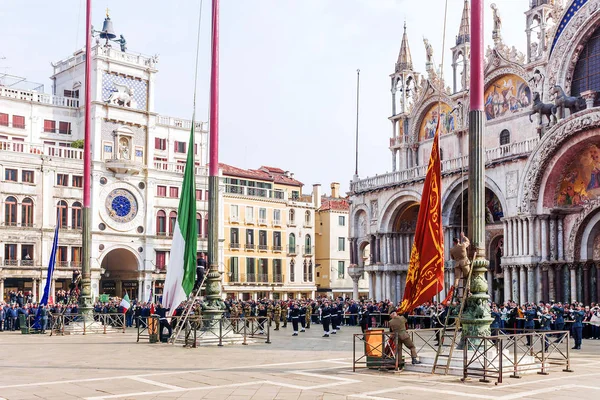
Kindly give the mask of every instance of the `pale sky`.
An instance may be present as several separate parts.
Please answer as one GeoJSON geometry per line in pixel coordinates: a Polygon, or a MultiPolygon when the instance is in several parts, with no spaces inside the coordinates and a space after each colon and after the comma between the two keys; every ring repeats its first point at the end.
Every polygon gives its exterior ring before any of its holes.
{"type": "MultiPolygon", "coordinates": [[[[441,63],[445,0],[221,0],[220,117],[220,161],[243,168],[257,168],[263,164],[295,172],[295,177],[305,184],[304,193],[309,192],[313,183],[321,183],[325,193],[329,193],[329,184],[336,180],[346,190],[354,172],[355,113],[356,107],[356,68],[361,69],[359,172],[361,178],[391,171],[391,154],[388,148],[392,125],[387,119],[391,113],[390,77],[399,51],[405,19],[415,70],[425,73],[424,36],[433,44],[435,63],[441,63]]],[[[200,0],[93,0],[93,26],[101,28],[107,6],[116,32],[127,39],[129,51],[150,55],[159,54],[155,109],[160,114],[191,119],[197,25],[200,0]]],[[[51,62],[65,58],[84,45],[85,0],[2,0],[0,34],[0,71],[45,84],[46,92],[50,92],[51,62]]],[[[503,37],[506,44],[526,52],[525,15],[529,0],[485,0],[485,46],[491,44],[491,3],[496,2],[503,20],[503,37]]],[[[203,6],[197,114],[205,121],[208,117],[210,37],[210,0],[203,0],[203,6]]],[[[448,0],[448,8],[444,68],[447,86],[451,86],[451,49],[459,28],[464,0],[448,0]]]]}

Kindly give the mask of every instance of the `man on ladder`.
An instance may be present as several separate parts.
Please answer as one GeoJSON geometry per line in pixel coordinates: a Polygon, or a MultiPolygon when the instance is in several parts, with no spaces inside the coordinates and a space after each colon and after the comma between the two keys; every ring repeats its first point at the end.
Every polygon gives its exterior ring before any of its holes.
{"type": "Polygon", "coordinates": [[[455,273],[454,287],[457,291],[459,287],[459,281],[462,279],[466,287],[466,280],[469,275],[470,269],[470,262],[467,255],[467,250],[470,245],[470,240],[466,237],[462,231],[460,239],[455,237],[453,241],[454,246],[450,250],[451,259],[455,261],[454,273],[455,273]]]}

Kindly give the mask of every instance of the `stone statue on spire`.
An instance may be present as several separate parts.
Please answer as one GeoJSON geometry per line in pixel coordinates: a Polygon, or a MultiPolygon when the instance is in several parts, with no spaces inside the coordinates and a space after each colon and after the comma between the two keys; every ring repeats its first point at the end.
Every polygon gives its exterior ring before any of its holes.
{"type": "Polygon", "coordinates": [[[494,2],[490,6],[493,12],[493,28],[492,37],[494,41],[495,45],[501,42],[502,41],[501,34],[502,20],[499,14],[498,8],[494,2]]]}

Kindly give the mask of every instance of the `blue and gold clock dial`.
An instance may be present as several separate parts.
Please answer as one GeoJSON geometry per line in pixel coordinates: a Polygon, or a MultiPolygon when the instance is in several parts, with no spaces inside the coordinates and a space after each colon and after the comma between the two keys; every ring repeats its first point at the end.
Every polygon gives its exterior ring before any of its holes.
{"type": "Polygon", "coordinates": [[[116,189],[111,191],[107,197],[105,206],[111,218],[118,222],[129,222],[133,220],[137,214],[138,208],[137,200],[132,193],[124,189],[116,189]]]}

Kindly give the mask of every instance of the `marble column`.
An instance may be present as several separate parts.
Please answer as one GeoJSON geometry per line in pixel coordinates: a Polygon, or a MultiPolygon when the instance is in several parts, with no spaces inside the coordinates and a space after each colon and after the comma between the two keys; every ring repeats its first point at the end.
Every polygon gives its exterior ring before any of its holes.
{"type": "Polygon", "coordinates": [[[4,278],[0,278],[0,302],[3,302],[4,300],[4,278]]]}
{"type": "Polygon", "coordinates": [[[577,287],[577,301],[579,302],[583,302],[583,275],[582,266],[579,262],[577,265],[576,271],[577,287]]]}
{"type": "Polygon", "coordinates": [[[366,273],[368,274],[369,291],[369,298],[372,300],[374,300],[375,296],[375,279],[374,277],[375,273],[370,271],[366,273]]]}
{"type": "Polygon", "coordinates": [[[33,302],[37,302],[38,294],[37,288],[38,280],[37,278],[33,278],[32,281],[32,295],[33,299],[32,300],[33,302]]]}
{"type": "Polygon", "coordinates": [[[54,301],[56,302],[55,289],[55,285],[56,281],[54,278],[51,280],[51,284],[50,293],[54,301]]]}
{"type": "Polygon", "coordinates": [[[528,255],[532,256],[536,256],[536,251],[534,241],[534,233],[535,221],[534,217],[528,217],[528,241],[529,239],[528,248],[528,255]]]}
{"type": "Polygon", "coordinates": [[[562,216],[559,216],[557,222],[557,252],[558,260],[564,260],[564,235],[563,220],[562,216]]]}
{"type": "Polygon", "coordinates": [[[395,234],[390,232],[389,237],[389,263],[392,264],[396,264],[395,257],[395,234]]]}
{"type": "Polygon", "coordinates": [[[534,265],[527,265],[527,298],[528,302],[535,302],[535,286],[534,269],[534,265]]]}
{"type": "Polygon", "coordinates": [[[381,263],[381,235],[378,234],[376,237],[375,241],[376,245],[375,244],[376,252],[376,257],[375,262],[377,263],[381,263]]]}
{"type": "Polygon", "coordinates": [[[405,291],[406,283],[406,272],[401,272],[400,275],[400,289],[399,298],[402,299],[403,299],[405,291]]]}
{"type": "Polygon", "coordinates": [[[555,279],[555,265],[550,265],[548,271],[549,292],[549,301],[554,301],[556,300],[555,279]]]}
{"type": "Polygon", "coordinates": [[[382,289],[383,285],[382,280],[382,275],[381,271],[376,271],[375,274],[375,278],[376,282],[375,287],[376,287],[375,294],[375,300],[379,302],[382,298],[382,289]]]}
{"type": "Polygon", "coordinates": [[[557,249],[556,224],[556,220],[554,216],[551,216],[549,222],[549,226],[550,248],[550,260],[554,262],[557,258],[557,249]]]}
{"type": "Polygon", "coordinates": [[[503,266],[504,280],[504,302],[505,302],[512,298],[511,293],[511,284],[510,267],[508,266],[503,266]]]}
{"type": "Polygon", "coordinates": [[[382,273],[383,281],[383,287],[382,294],[383,292],[382,300],[389,300],[390,298],[390,277],[389,272],[385,271],[382,273]]]}
{"type": "Polygon", "coordinates": [[[548,261],[548,216],[542,215],[540,218],[540,225],[541,225],[540,229],[541,233],[540,232],[541,246],[541,257],[542,261],[548,261]]]}
{"type": "Polygon", "coordinates": [[[570,277],[569,264],[565,264],[562,266],[563,286],[563,294],[562,292],[561,302],[569,302],[570,296],[569,297],[570,289],[570,277]]]}
{"type": "Polygon", "coordinates": [[[508,256],[512,256],[514,254],[513,251],[512,229],[512,221],[513,220],[509,219],[506,221],[507,233],[505,237],[505,242],[506,250],[504,254],[508,256]]]}
{"type": "Polygon", "coordinates": [[[511,277],[512,293],[512,297],[514,301],[518,304],[520,304],[519,289],[519,285],[518,266],[511,266],[511,277]]]}
{"type": "Polygon", "coordinates": [[[360,275],[352,274],[351,277],[353,285],[353,294],[352,299],[356,301],[360,300],[359,299],[359,283],[360,275]]]}
{"type": "Polygon", "coordinates": [[[402,293],[401,280],[401,272],[396,272],[395,277],[395,289],[396,304],[399,304],[402,300],[401,291],[402,293]]]}
{"type": "Polygon", "coordinates": [[[535,299],[536,303],[538,303],[543,300],[542,299],[542,268],[540,264],[538,264],[535,268],[535,299]]]}
{"type": "MultiPolygon", "coordinates": [[[[596,298],[597,302],[600,302],[600,264],[599,262],[595,262],[596,272],[596,298]]],[[[1,285],[1,281],[0,283],[1,285]]]]}
{"type": "Polygon", "coordinates": [[[591,301],[590,296],[590,267],[588,263],[583,264],[583,301],[585,305],[589,305],[591,301]]]}
{"type": "Polygon", "coordinates": [[[144,284],[143,279],[144,278],[140,277],[138,279],[138,288],[137,299],[138,301],[142,301],[143,298],[142,293],[143,286],[144,284]]]}
{"type": "Polygon", "coordinates": [[[528,302],[526,291],[526,283],[527,285],[526,278],[526,267],[524,266],[520,266],[519,269],[519,296],[521,304],[528,302]]]}
{"type": "Polygon", "coordinates": [[[562,278],[563,277],[562,270],[562,264],[560,264],[555,266],[555,287],[556,297],[553,299],[556,301],[561,301],[561,299],[563,291],[564,282],[562,278]]]}
{"type": "Polygon", "coordinates": [[[576,264],[569,264],[570,278],[570,301],[571,303],[577,301],[576,296],[577,296],[576,279],[576,264]]]}
{"type": "Polygon", "coordinates": [[[526,231],[525,222],[523,218],[519,218],[518,221],[519,231],[519,248],[520,250],[519,255],[525,255],[526,253],[526,244],[527,242],[525,237],[526,235],[526,231]]]}
{"type": "Polygon", "coordinates": [[[512,219],[513,225],[513,255],[520,255],[520,240],[519,223],[517,218],[512,219]]]}
{"type": "Polygon", "coordinates": [[[549,267],[546,265],[542,265],[542,285],[543,289],[542,294],[542,300],[545,302],[549,302],[549,279],[548,275],[549,267]]]}

